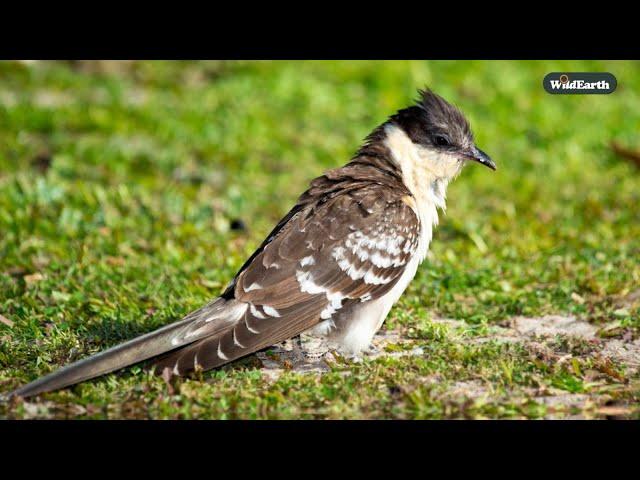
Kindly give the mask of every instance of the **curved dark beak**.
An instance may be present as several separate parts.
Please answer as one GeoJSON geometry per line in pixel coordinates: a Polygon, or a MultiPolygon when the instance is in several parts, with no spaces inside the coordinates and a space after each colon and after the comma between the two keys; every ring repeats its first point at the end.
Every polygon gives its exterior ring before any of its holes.
{"type": "Polygon", "coordinates": [[[469,153],[465,156],[467,159],[475,161],[495,171],[497,168],[494,162],[486,153],[474,146],[469,153]]]}

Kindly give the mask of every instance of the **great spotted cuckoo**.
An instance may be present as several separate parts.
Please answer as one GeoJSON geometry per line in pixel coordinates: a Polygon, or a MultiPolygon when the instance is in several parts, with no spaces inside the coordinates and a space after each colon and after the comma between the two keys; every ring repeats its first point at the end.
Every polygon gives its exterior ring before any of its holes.
{"type": "Polygon", "coordinates": [[[399,111],[373,130],[353,157],[345,166],[328,171],[314,180],[292,208],[245,263],[222,295],[179,321],[72,364],[18,389],[13,395],[29,396],[67,386],[149,359],[157,371],[183,375],[198,369],[209,370],[306,332],[326,337],[347,352],[356,353],[366,348],[390,311],[416,273],[428,250],[433,228],[438,223],[438,209],[444,209],[447,185],[470,159],[495,170],[495,163],[475,145],[469,123],[459,110],[431,91],[423,91],[415,104],[399,111]]]}

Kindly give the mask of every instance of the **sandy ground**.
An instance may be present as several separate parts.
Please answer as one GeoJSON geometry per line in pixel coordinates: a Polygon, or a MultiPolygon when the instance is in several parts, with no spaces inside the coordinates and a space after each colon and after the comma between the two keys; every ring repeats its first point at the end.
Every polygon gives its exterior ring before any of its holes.
{"type": "MultiPolygon", "coordinates": [[[[599,338],[595,326],[571,316],[552,315],[541,317],[513,317],[503,326],[491,327],[486,336],[464,336],[465,321],[439,318],[432,321],[447,326],[456,340],[466,344],[481,343],[490,341],[520,343],[532,352],[537,352],[559,363],[571,361],[574,357],[570,354],[554,351],[552,341],[561,338],[586,340],[593,349],[584,355],[594,355],[625,366],[625,376],[629,379],[640,372],[640,339],[630,340],[599,338]]],[[[556,388],[535,389],[531,388],[513,392],[514,396],[526,397],[546,406],[548,412],[545,418],[565,418],[572,419],[595,418],[621,418],[637,409],[635,405],[623,405],[607,406],[607,393],[570,393],[556,388]]],[[[263,364],[262,373],[266,381],[274,381],[285,371],[289,371],[320,376],[330,368],[327,363],[333,360],[333,347],[316,338],[303,335],[300,342],[291,340],[257,355],[263,364]]],[[[374,338],[372,350],[362,354],[363,358],[375,359],[381,356],[424,356],[424,350],[418,346],[411,348],[416,341],[407,338],[399,332],[383,330],[374,338]],[[385,348],[391,345],[402,345],[402,351],[386,352],[385,348]]],[[[497,394],[488,383],[478,380],[471,380],[450,385],[444,389],[442,396],[457,399],[479,401],[495,399],[497,394]]],[[[426,382],[438,383],[438,378],[426,378],[426,382]]],[[[356,356],[352,361],[362,361],[356,356]]],[[[602,385],[606,389],[612,385],[602,385]]]]}

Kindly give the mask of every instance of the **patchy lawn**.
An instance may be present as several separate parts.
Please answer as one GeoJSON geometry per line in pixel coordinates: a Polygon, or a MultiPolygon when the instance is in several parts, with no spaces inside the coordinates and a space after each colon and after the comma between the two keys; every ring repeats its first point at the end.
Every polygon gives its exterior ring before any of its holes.
{"type": "Polygon", "coordinates": [[[499,163],[497,173],[471,164],[450,187],[447,214],[442,216],[429,256],[376,339],[377,349],[357,362],[319,350],[318,355],[303,359],[286,344],[194,378],[166,382],[137,367],[26,401],[0,402],[0,418],[640,418],[640,169],[630,160],[640,149],[640,63],[634,62],[282,62],[0,63],[0,392],[6,392],[65,364],[176,320],[216,296],[315,175],[346,162],[368,132],[415,96],[415,89],[429,85],[468,113],[479,145],[499,163]],[[618,90],[612,95],[561,96],[545,94],[541,82],[549,71],[610,71],[618,78],[618,90]]]}

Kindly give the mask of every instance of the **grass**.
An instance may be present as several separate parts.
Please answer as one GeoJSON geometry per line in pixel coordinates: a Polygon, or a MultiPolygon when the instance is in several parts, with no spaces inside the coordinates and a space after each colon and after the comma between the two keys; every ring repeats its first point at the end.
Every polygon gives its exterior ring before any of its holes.
{"type": "Polygon", "coordinates": [[[286,372],[275,383],[263,380],[255,357],[169,385],[138,367],[28,401],[0,404],[0,418],[541,418],[551,411],[530,393],[536,389],[593,395],[596,405],[639,405],[639,376],[622,364],[603,361],[559,339],[551,347],[554,352],[569,352],[574,361],[560,363],[521,344],[461,342],[458,332],[430,321],[436,316],[464,320],[468,337],[520,315],[535,316],[553,313],[576,316],[597,326],[611,338],[637,338],[640,334],[640,303],[634,295],[640,285],[640,171],[611,153],[610,141],[640,149],[640,64],[632,62],[366,62],[334,62],[137,62],[132,64],[47,62],[0,62],[0,312],[11,325],[0,323],[0,392],[4,392],[77,359],[176,320],[218,294],[311,179],[323,171],[345,163],[371,129],[414,98],[416,89],[429,85],[462,108],[469,117],[479,145],[498,162],[498,172],[470,165],[449,189],[448,210],[436,232],[429,257],[385,325],[400,330],[424,349],[424,355],[351,362],[339,359],[323,377],[286,372]],[[610,71],[618,78],[618,90],[612,95],[552,96],[542,90],[542,79],[549,71],[610,71]],[[450,395],[456,387],[471,382],[484,384],[487,395],[450,395]],[[244,231],[229,228],[238,218],[248,226],[244,231]],[[603,376],[599,382],[589,381],[594,370],[603,376]]]}

